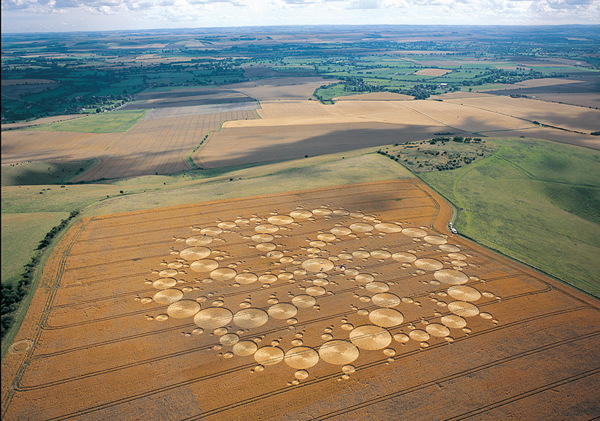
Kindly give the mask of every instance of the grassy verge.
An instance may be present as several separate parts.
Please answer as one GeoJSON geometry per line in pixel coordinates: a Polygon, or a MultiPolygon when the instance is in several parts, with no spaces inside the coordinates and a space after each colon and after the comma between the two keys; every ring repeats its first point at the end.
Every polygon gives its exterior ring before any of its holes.
{"type": "Polygon", "coordinates": [[[454,170],[419,174],[424,180],[458,206],[459,210],[455,225],[459,231],[487,246],[553,275],[566,282],[600,298],[600,259],[600,209],[600,156],[586,149],[529,139],[487,139],[501,147],[495,154],[476,163],[454,170]]]}
{"type": "Polygon", "coordinates": [[[41,275],[44,263],[50,253],[44,253],[49,247],[53,248],[55,244],[52,240],[63,235],[65,229],[70,223],[70,221],[78,215],[79,211],[73,211],[56,226],[51,229],[40,242],[36,250],[38,250],[32,258],[30,262],[24,266],[24,270],[18,281],[13,284],[1,284],[1,336],[3,340],[2,347],[2,356],[6,353],[5,345],[11,342],[25,316],[28,307],[35,291],[41,275]],[[6,336],[8,341],[3,341],[6,336]]]}
{"type": "Polygon", "coordinates": [[[125,132],[139,121],[145,114],[146,110],[130,110],[126,111],[116,111],[92,115],[83,118],[39,126],[29,127],[25,130],[42,131],[65,131],[74,132],[97,133],[112,133],[125,132]]]}
{"type": "Polygon", "coordinates": [[[348,153],[308,158],[257,166],[233,167],[227,171],[219,170],[210,170],[190,171],[172,177],[170,181],[165,180],[160,184],[137,184],[130,194],[108,199],[89,207],[85,212],[86,216],[114,213],[233,198],[353,183],[404,178],[410,178],[413,174],[370,149],[348,153]]]}
{"type": "Polygon", "coordinates": [[[37,252],[35,250],[39,243],[50,229],[59,224],[61,220],[65,219],[69,216],[69,212],[40,213],[3,213],[1,217],[2,225],[2,232],[1,271],[2,269],[1,281],[2,285],[11,285],[16,286],[21,277],[24,267],[37,252]]]}

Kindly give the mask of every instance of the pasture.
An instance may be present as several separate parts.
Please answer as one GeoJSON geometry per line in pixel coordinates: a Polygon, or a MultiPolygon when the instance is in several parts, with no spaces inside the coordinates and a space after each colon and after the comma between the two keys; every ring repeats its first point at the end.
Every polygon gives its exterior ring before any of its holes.
{"type": "Polygon", "coordinates": [[[71,120],[63,122],[57,122],[50,125],[37,126],[28,128],[28,130],[39,131],[58,131],[88,133],[116,133],[125,132],[136,124],[144,115],[144,111],[114,111],[109,113],[104,113],[88,116],[82,119],[71,120]]]}
{"type": "Polygon", "coordinates": [[[459,210],[455,226],[462,233],[493,249],[518,259],[555,276],[595,296],[600,296],[600,287],[597,276],[600,271],[600,264],[596,256],[600,255],[600,195],[599,191],[600,181],[600,154],[584,149],[529,139],[494,139],[489,141],[501,147],[494,156],[456,170],[424,173],[420,177],[456,205],[459,210]]]}
{"type": "Polygon", "coordinates": [[[2,271],[1,285],[12,284],[14,287],[21,278],[21,274],[24,272],[24,267],[37,252],[36,249],[39,243],[45,236],[48,231],[55,226],[59,225],[61,221],[69,216],[69,212],[50,212],[14,213],[8,213],[2,212],[2,261],[1,265],[2,271]]]}
{"type": "Polygon", "coordinates": [[[1,169],[1,173],[2,187],[7,186],[41,185],[60,184],[66,183],[95,165],[94,159],[86,161],[68,161],[61,163],[31,162],[25,162],[3,165],[1,169]]]}

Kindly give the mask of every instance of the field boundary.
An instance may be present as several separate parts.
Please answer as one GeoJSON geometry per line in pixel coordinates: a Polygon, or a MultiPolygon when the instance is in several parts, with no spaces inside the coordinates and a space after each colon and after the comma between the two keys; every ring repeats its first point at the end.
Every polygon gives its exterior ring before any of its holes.
{"type": "Polygon", "coordinates": [[[26,296],[20,303],[18,308],[14,314],[14,318],[13,325],[2,340],[1,345],[1,359],[3,360],[18,333],[25,318],[30,305],[37,290],[40,285],[40,281],[43,275],[43,271],[47,260],[54,250],[56,246],[67,232],[76,224],[81,217],[75,217],[54,237],[52,243],[40,251],[37,256],[39,260],[35,268],[30,286],[26,296]]]}
{"type": "MultiPolygon", "coordinates": [[[[574,289],[592,298],[598,299],[599,297],[581,288],[563,280],[560,278],[540,268],[529,263],[525,262],[514,256],[512,256],[485,244],[463,233],[457,228],[458,231],[458,235],[490,251],[498,254],[515,262],[523,265],[564,285],[574,289]]],[[[461,208],[420,177],[417,173],[412,172],[409,168],[398,162],[396,163],[407,169],[414,177],[418,179],[448,203],[452,210],[452,216],[450,221],[454,225],[458,218],[461,208]]],[[[499,148],[495,153],[488,157],[475,163],[477,165],[483,164],[487,160],[495,158],[502,160],[504,159],[495,155],[502,149],[499,148]]],[[[534,180],[538,180],[525,171],[523,170],[526,174],[534,180]]],[[[458,180],[455,180],[454,186],[455,185],[458,180]]]]}
{"type": "MultiPolygon", "coordinates": [[[[208,131],[200,142],[193,149],[186,157],[187,162],[191,167],[191,169],[195,169],[197,170],[204,168],[200,166],[197,166],[193,159],[192,160],[192,155],[207,141],[209,136],[214,132],[221,131],[223,124],[229,121],[238,121],[236,120],[223,120],[219,125],[217,129],[208,131]]],[[[257,110],[262,108],[260,101],[256,100],[258,107],[252,110],[259,120],[263,118],[258,114],[257,110]]]]}
{"type": "Polygon", "coordinates": [[[78,174],[63,182],[66,183],[72,183],[72,179],[73,180],[81,176],[85,175],[85,173],[89,171],[98,165],[99,161],[100,160],[96,157],[92,158],[93,163],[89,165],[89,167],[84,170],[81,174],[78,174]]]}
{"type": "MultiPolygon", "coordinates": [[[[43,311],[38,315],[33,316],[40,322],[34,324],[33,331],[29,341],[31,341],[31,345],[24,355],[13,377],[13,381],[10,388],[7,392],[2,403],[2,417],[3,419],[17,389],[15,385],[19,383],[28,366],[28,362],[32,359],[36,346],[44,329],[45,322],[50,314],[51,305],[53,301],[60,284],[66,261],[69,256],[69,252],[79,237],[83,229],[95,218],[86,218],[85,222],[82,218],[77,218],[72,227],[78,224],[77,231],[65,230],[62,234],[68,234],[72,236],[62,250],[56,250],[55,246],[61,245],[62,236],[55,242],[51,252],[45,255],[44,262],[56,253],[61,252],[58,261],[56,272],[51,275],[46,275],[47,280],[47,284],[41,281],[44,276],[43,270],[44,266],[40,268],[36,282],[40,286],[45,286],[48,290],[48,295],[45,301],[43,311]]],[[[35,294],[30,294],[28,306],[35,294]]],[[[2,358],[5,356],[4,344],[3,342],[2,358]]],[[[15,334],[21,329],[16,329],[15,334]]],[[[27,316],[25,311],[23,317],[27,316]]],[[[36,287],[34,292],[38,292],[36,287]]]]}
{"type": "MultiPolygon", "coordinates": [[[[565,131],[567,132],[585,135],[589,135],[590,134],[574,130],[567,129],[560,127],[554,126],[531,120],[521,117],[512,115],[495,110],[491,110],[476,106],[472,105],[463,105],[461,102],[461,106],[473,108],[498,114],[507,116],[531,123],[535,126],[541,127],[545,127],[557,130],[565,131]]],[[[523,130],[528,128],[518,129],[516,130],[523,130]]]]}

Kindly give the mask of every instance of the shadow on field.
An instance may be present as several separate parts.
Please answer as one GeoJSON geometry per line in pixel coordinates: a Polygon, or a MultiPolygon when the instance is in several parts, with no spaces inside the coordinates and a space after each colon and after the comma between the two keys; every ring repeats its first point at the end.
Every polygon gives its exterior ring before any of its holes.
{"type": "MultiPolygon", "coordinates": [[[[291,142],[286,143],[285,139],[303,136],[297,132],[304,126],[287,126],[279,127],[277,133],[265,134],[263,127],[240,129],[240,136],[235,138],[237,142],[243,142],[244,138],[248,137],[248,144],[253,144],[252,140],[260,138],[262,145],[255,147],[246,147],[242,149],[233,149],[221,136],[216,136],[209,140],[207,145],[213,153],[218,148],[228,152],[211,157],[203,156],[203,149],[199,149],[199,155],[194,155],[194,160],[201,166],[205,168],[215,168],[226,166],[268,161],[295,159],[356,150],[366,148],[423,140],[435,137],[438,132],[446,129],[439,126],[409,126],[389,125],[391,127],[382,129],[366,128],[359,128],[344,130],[337,130],[291,142]]],[[[447,130],[452,130],[452,134],[465,135],[464,131],[448,127],[447,130]]]]}

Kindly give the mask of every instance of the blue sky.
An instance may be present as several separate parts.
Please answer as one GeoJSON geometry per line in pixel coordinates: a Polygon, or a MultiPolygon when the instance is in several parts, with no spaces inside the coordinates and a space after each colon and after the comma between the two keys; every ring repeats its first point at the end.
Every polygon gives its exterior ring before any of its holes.
{"type": "Polygon", "coordinates": [[[542,25],[569,24],[600,24],[600,0],[351,0],[347,1],[329,0],[93,0],[2,0],[2,32],[94,31],[99,30],[124,30],[168,28],[229,27],[233,26],[379,24],[542,25]]]}

